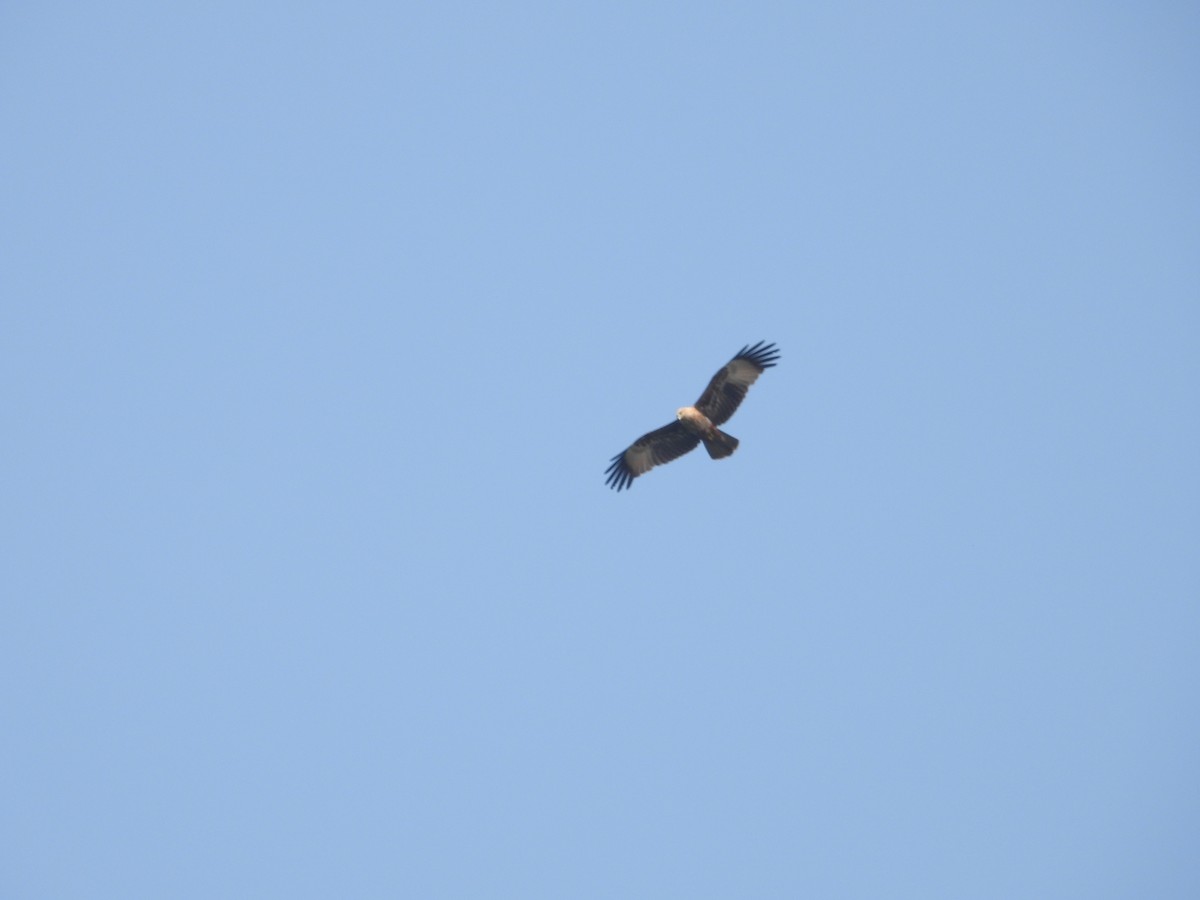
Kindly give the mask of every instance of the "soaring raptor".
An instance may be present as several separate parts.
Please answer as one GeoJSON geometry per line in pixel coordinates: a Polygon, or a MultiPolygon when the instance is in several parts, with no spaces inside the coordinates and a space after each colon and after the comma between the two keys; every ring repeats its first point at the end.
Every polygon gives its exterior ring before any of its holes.
{"type": "Polygon", "coordinates": [[[748,389],[766,369],[774,366],[780,356],[774,345],[760,341],[754,345],[745,347],[715,374],[694,406],[680,408],[676,414],[676,421],[642,436],[623,452],[614,457],[606,472],[606,484],[619,491],[630,487],[634,479],[658,465],[667,463],[693,450],[701,442],[712,459],[719,459],[731,456],[740,441],[717,428],[732,416],[744,398],[748,389]]]}

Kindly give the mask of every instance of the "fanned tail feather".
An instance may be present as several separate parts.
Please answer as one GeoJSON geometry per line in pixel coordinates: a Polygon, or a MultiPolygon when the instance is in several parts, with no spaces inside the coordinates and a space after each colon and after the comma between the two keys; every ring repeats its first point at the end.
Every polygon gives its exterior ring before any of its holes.
{"type": "Polygon", "coordinates": [[[738,439],[731,436],[718,429],[714,428],[711,435],[702,438],[704,446],[709,455],[713,459],[721,459],[731,456],[739,444],[738,439]]]}

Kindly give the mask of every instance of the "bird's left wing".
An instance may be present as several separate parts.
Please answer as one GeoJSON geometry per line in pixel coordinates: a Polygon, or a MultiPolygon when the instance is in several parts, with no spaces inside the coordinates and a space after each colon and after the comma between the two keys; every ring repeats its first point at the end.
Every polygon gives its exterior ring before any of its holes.
{"type": "Polygon", "coordinates": [[[743,347],[712,379],[694,407],[702,413],[717,427],[729,420],[745,397],[748,389],[766,369],[774,366],[779,358],[775,343],[765,344],[761,341],[752,346],[743,347]]]}
{"type": "Polygon", "coordinates": [[[700,438],[685,429],[678,420],[668,425],[643,435],[628,448],[613,458],[606,472],[606,484],[619,491],[630,487],[633,479],[647,472],[655,466],[669,462],[685,454],[698,446],[700,438]]]}

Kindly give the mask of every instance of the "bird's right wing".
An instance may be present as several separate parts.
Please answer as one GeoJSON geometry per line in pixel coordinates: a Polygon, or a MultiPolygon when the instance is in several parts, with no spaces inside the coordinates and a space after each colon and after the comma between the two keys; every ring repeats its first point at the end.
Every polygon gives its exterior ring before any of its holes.
{"type": "Polygon", "coordinates": [[[701,443],[699,437],[687,430],[678,420],[644,435],[623,452],[614,457],[606,472],[606,484],[619,491],[630,487],[634,479],[658,465],[667,463],[689,452],[701,443]]]}

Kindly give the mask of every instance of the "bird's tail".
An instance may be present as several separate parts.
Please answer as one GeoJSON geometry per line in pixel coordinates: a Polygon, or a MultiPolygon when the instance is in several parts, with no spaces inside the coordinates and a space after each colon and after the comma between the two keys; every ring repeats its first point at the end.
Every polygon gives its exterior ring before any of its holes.
{"type": "Polygon", "coordinates": [[[739,445],[739,440],[714,427],[709,435],[702,437],[703,445],[712,459],[719,459],[731,456],[739,445]]]}

